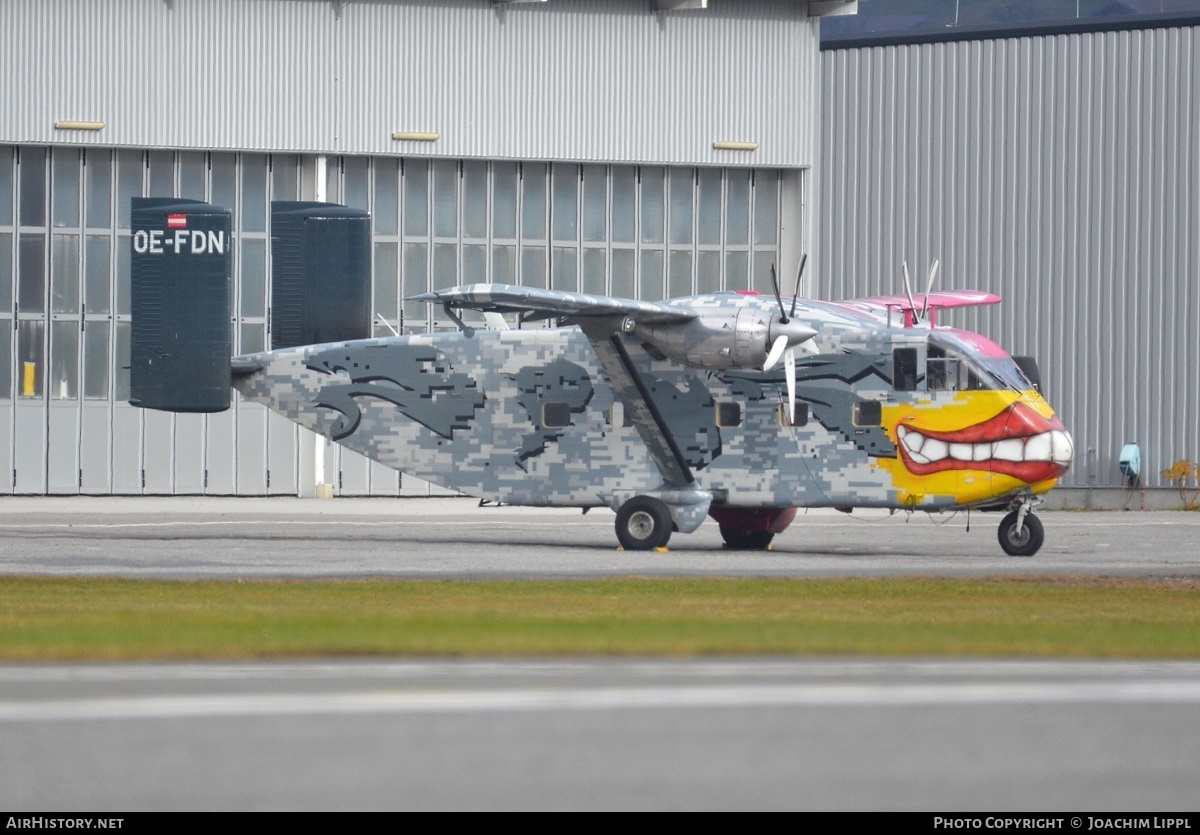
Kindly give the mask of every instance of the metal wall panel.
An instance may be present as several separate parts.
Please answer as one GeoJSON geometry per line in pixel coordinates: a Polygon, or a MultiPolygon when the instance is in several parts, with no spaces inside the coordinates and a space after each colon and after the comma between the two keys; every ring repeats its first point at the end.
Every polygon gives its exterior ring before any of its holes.
{"type": "Polygon", "coordinates": [[[359,453],[339,446],[338,451],[337,477],[334,483],[338,494],[344,496],[364,496],[370,494],[370,472],[372,461],[359,453]]]}
{"type": "Polygon", "coordinates": [[[40,402],[18,402],[14,406],[14,434],[16,439],[13,463],[13,492],[39,494],[46,493],[46,468],[47,464],[46,443],[47,417],[44,404],[40,402]]]}
{"type": "Polygon", "coordinates": [[[240,402],[236,412],[236,486],[238,495],[265,495],[267,491],[267,420],[269,412],[264,406],[254,403],[240,402]]]}
{"type": "Polygon", "coordinates": [[[200,3],[153,0],[109,0],[99,4],[84,0],[12,0],[0,5],[0,24],[8,39],[0,63],[10,94],[0,106],[6,141],[213,149],[302,147],[302,140],[314,140],[314,147],[335,147],[336,45],[336,3],[269,0],[206,0],[200,3]],[[55,130],[58,120],[103,122],[103,131],[55,130]]]}
{"type": "Polygon", "coordinates": [[[236,410],[240,408],[240,395],[235,393],[233,408],[224,412],[207,414],[205,424],[205,493],[216,495],[231,495],[236,493],[236,410]]]}
{"type": "Polygon", "coordinates": [[[815,107],[818,49],[816,20],[807,18],[801,4],[772,2],[711,3],[708,10],[653,14],[647,2],[557,1],[489,9],[486,4],[355,4],[344,9],[346,48],[344,105],[351,114],[341,149],[349,153],[434,153],[441,156],[731,165],[796,166],[812,164],[815,136],[806,114],[815,107]],[[396,130],[437,132],[442,137],[435,143],[389,141],[396,130]],[[758,152],[714,151],[714,139],[760,142],[758,152]]]}
{"type": "Polygon", "coordinates": [[[174,491],[174,466],[173,455],[175,414],[151,410],[144,410],[142,449],[141,493],[152,495],[171,495],[174,491]]]}
{"type": "Polygon", "coordinates": [[[267,438],[268,442],[268,451],[267,464],[269,473],[268,494],[297,496],[299,487],[299,474],[297,470],[297,445],[299,437],[299,427],[277,413],[268,412],[267,438]]]}
{"type": "Polygon", "coordinates": [[[80,412],[78,403],[69,401],[64,403],[54,402],[50,404],[47,416],[47,442],[46,446],[47,492],[53,494],[78,494],[80,485],[79,441],[80,435],[80,412]]]}
{"type": "Polygon", "coordinates": [[[144,410],[119,402],[113,402],[112,429],[112,492],[116,494],[128,494],[135,495],[142,493],[142,462],[143,458],[141,438],[144,410]]]}
{"type": "Polygon", "coordinates": [[[370,495],[375,496],[399,496],[400,472],[375,462],[370,463],[370,495]]]}
{"type": "Polygon", "coordinates": [[[204,492],[205,470],[206,457],[204,439],[205,414],[183,413],[175,415],[174,448],[174,462],[172,486],[172,492],[179,494],[199,494],[204,492]]]}
{"type": "Polygon", "coordinates": [[[14,416],[11,404],[2,404],[0,408],[0,495],[8,494],[14,491],[13,431],[14,416]]]}
{"type": "Polygon", "coordinates": [[[80,439],[80,477],[79,492],[87,494],[108,494],[113,492],[112,481],[112,447],[113,435],[112,410],[108,401],[85,401],[82,405],[80,439]]]}
{"type": "Polygon", "coordinates": [[[343,3],[326,0],[212,0],[170,3],[159,0],[10,0],[0,6],[0,30],[8,34],[0,65],[7,93],[0,101],[0,142],[495,158],[624,161],[793,167],[814,164],[816,135],[809,114],[816,105],[819,63],[817,19],[807,17],[805,4],[775,0],[712,0],[709,9],[655,13],[649,0],[556,0],[543,4],[389,2],[343,3]],[[759,142],[757,152],[717,150],[711,145],[717,139],[759,142]],[[100,131],[56,130],[58,120],[104,122],[100,131]],[[438,132],[437,142],[394,141],[395,131],[438,132]]]}
{"type": "Polygon", "coordinates": [[[1005,299],[999,308],[961,313],[948,321],[987,333],[1014,353],[1035,355],[1041,363],[1048,395],[1076,437],[1076,464],[1063,483],[1073,486],[1118,485],[1117,454],[1127,440],[1141,443],[1150,484],[1159,484],[1158,472],[1180,458],[1200,458],[1200,356],[1193,345],[1200,309],[1200,101],[1200,27],[1182,27],[828,50],[822,56],[823,74],[819,289],[828,299],[897,291],[902,260],[921,276],[932,258],[941,258],[940,287],[979,287],[1005,299]]]}

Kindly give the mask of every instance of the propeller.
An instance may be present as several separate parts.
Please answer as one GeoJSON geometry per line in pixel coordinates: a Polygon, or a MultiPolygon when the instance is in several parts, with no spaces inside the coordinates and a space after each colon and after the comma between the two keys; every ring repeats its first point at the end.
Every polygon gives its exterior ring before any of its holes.
{"type": "Polygon", "coordinates": [[[789,424],[794,423],[796,383],[795,347],[812,338],[816,332],[806,325],[792,321],[795,315],[801,280],[807,260],[807,252],[800,261],[791,308],[791,316],[785,310],[774,265],[771,268],[772,286],[780,309],[780,319],[770,327],[769,333],[773,339],[763,367],[764,372],[771,370],[783,358],[787,384],[789,424]]]}
{"type": "Polygon", "coordinates": [[[911,309],[913,310],[914,316],[916,315],[915,304],[912,293],[909,272],[906,260],[902,262],[902,272],[904,285],[906,293],[911,309]]]}
{"type": "Polygon", "coordinates": [[[788,337],[784,334],[780,334],[774,341],[771,346],[763,367],[763,371],[768,371],[775,366],[788,348],[788,337]]]}
{"type": "Polygon", "coordinates": [[[939,260],[935,258],[930,267],[921,311],[917,311],[912,291],[907,261],[902,262],[902,271],[905,290],[914,321],[917,324],[928,320],[931,292],[939,267],[939,260]]]}
{"type": "Polygon", "coordinates": [[[797,274],[796,284],[793,297],[790,316],[794,317],[798,299],[798,295],[801,283],[801,279],[807,262],[807,254],[805,251],[802,255],[797,274]]]}
{"type": "Polygon", "coordinates": [[[770,268],[773,291],[780,309],[781,314],[780,323],[787,324],[789,319],[785,312],[781,296],[780,286],[778,280],[774,263],[770,268]]]}
{"type": "Polygon", "coordinates": [[[939,260],[935,258],[931,265],[926,288],[922,312],[921,313],[921,320],[927,320],[929,305],[929,298],[939,266],[939,260]]]}

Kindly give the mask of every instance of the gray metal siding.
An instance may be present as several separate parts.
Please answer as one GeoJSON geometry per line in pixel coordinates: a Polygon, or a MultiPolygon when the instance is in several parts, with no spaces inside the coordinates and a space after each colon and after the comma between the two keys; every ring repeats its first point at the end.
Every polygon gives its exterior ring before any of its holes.
{"type": "Polygon", "coordinates": [[[1014,353],[1039,357],[1049,397],[1076,437],[1076,464],[1064,483],[1081,486],[1119,484],[1116,459],[1122,443],[1140,442],[1150,483],[1178,458],[1200,458],[1200,356],[1194,348],[1200,310],[1200,100],[1199,27],[1186,27],[836,50],[823,53],[819,294],[833,298],[897,291],[903,259],[922,281],[930,259],[941,258],[940,287],[976,287],[997,293],[1006,301],[998,308],[957,315],[951,323],[986,332],[1014,353]]]}
{"type": "Polygon", "coordinates": [[[794,167],[814,164],[816,136],[807,114],[815,108],[819,62],[816,19],[808,18],[801,3],[713,1],[709,10],[653,13],[647,0],[566,0],[495,8],[487,2],[426,3],[413,2],[332,3],[327,0],[213,0],[167,3],[160,0],[10,0],[0,6],[0,25],[8,40],[0,61],[7,92],[0,104],[0,142],[398,155],[794,167]],[[757,152],[713,150],[714,139],[760,142],[757,152]],[[55,130],[56,120],[101,121],[101,131],[55,130]],[[395,141],[397,130],[439,133],[437,142],[395,141]]]}

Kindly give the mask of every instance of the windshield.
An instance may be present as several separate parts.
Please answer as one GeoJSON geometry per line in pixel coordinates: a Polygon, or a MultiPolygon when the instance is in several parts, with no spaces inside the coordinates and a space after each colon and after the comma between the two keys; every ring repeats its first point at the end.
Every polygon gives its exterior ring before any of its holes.
{"type": "Polygon", "coordinates": [[[977,335],[970,334],[969,339],[957,333],[936,332],[930,334],[928,342],[926,378],[926,390],[937,391],[986,390],[1009,389],[1025,391],[1035,388],[1015,362],[997,346],[977,335]]]}

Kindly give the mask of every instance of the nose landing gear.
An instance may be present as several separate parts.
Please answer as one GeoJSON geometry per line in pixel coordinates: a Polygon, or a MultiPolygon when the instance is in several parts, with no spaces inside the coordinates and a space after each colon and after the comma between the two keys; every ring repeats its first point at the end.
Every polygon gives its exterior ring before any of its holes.
{"type": "Polygon", "coordinates": [[[1042,523],[1031,511],[1035,501],[1028,497],[1021,497],[1014,502],[1015,507],[1003,517],[999,525],[998,538],[1002,549],[1010,556],[1027,557],[1033,556],[1042,546],[1044,539],[1044,529],[1042,523]]]}

